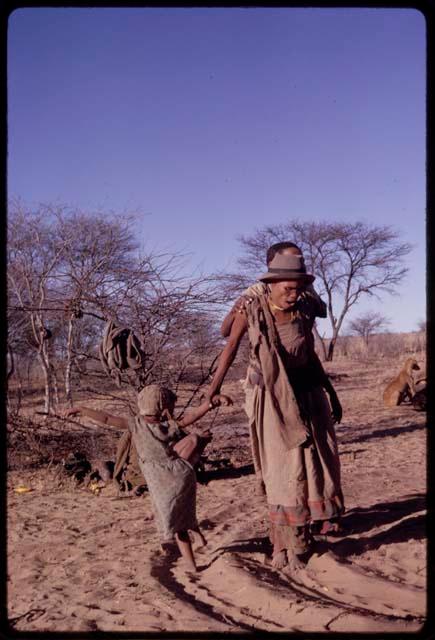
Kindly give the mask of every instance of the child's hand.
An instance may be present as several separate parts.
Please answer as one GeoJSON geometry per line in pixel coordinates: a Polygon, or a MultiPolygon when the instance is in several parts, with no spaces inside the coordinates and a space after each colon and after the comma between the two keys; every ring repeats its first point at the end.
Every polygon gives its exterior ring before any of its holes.
{"type": "Polygon", "coordinates": [[[76,407],[71,407],[73,408],[68,408],[61,411],[60,414],[61,416],[65,418],[73,415],[77,415],[80,414],[80,408],[76,407]]]}
{"type": "Polygon", "coordinates": [[[236,302],[234,306],[235,312],[240,313],[244,313],[249,304],[253,301],[253,297],[247,296],[241,296],[236,302]]]}
{"type": "Polygon", "coordinates": [[[218,407],[222,405],[227,406],[229,406],[233,404],[233,400],[228,396],[223,394],[215,394],[210,400],[210,408],[214,408],[218,407]]]}

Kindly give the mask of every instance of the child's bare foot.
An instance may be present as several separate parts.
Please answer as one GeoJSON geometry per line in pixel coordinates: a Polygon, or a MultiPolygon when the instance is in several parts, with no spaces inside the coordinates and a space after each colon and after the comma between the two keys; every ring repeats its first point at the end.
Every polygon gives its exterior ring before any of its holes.
{"type": "Polygon", "coordinates": [[[163,556],[164,556],[169,559],[173,559],[178,556],[178,552],[177,545],[173,542],[162,542],[161,545],[161,549],[163,556]]]}
{"type": "Polygon", "coordinates": [[[185,557],[184,560],[186,566],[185,571],[188,575],[191,574],[196,574],[198,570],[196,565],[194,561],[191,561],[185,557]]]}
{"type": "Polygon", "coordinates": [[[197,549],[201,548],[207,545],[207,541],[202,533],[198,530],[192,530],[192,533],[194,548],[197,549]]]}
{"type": "Polygon", "coordinates": [[[288,563],[287,553],[285,549],[280,551],[275,553],[276,552],[273,553],[271,565],[275,568],[277,569],[281,569],[285,567],[288,563]]]}

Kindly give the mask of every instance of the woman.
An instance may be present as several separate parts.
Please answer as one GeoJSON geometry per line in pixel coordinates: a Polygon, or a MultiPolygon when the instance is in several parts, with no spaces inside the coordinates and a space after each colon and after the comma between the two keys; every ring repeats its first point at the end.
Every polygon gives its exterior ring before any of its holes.
{"type": "Polygon", "coordinates": [[[308,557],[311,547],[309,524],[322,522],[329,523],[343,512],[344,506],[341,488],[339,460],[333,421],[340,421],[342,411],[338,398],[315,353],[310,322],[298,301],[305,288],[314,281],[314,276],[307,274],[301,256],[277,254],[270,263],[268,272],[259,279],[267,285],[266,292],[257,294],[243,312],[236,314],[227,344],[222,353],[208,395],[210,400],[218,393],[225,376],[235,357],[242,337],[247,331],[250,343],[250,357],[247,400],[249,407],[251,439],[256,470],[261,475],[267,498],[270,522],[270,536],[274,547],[273,565],[280,568],[288,564],[294,569],[301,567],[308,557]],[[331,409],[328,404],[324,389],[329,393],[331,409]]]}
{"type": "Polygon", "coordinates": [[[205,401],[198,407],[189,411],[183,418],[177,421],[172,419],[177,396],[170,390],[156,385],[148,385],[138,395],[138,415],[134,418],[126,418],[112,415],[85,407],[73,408],[66,411],[64,415],[85,415],[101,423],[123,428],[127,428],[131,431],[140,466],[148,487],[157,526],[163,547],[175,538],[178,547],[190,570],[197,571],[188,531],[192,531],[201,544],[205,545],[205,540],[199,529],[196,517],[196,477],[193,465],[197,463],[203,450],[212,437],[208,434],[202,435],[191,433],[187,437],[181,429],[193,423],[207,413],[211,408],[218,407],[222,403],[231,404],[231,399],[225,396],[215,395],[212,400],[205,401]]]}

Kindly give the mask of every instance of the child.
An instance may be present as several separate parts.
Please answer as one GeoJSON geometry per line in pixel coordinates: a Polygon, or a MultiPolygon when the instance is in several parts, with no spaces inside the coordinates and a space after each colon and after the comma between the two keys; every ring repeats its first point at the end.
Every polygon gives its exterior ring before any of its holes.
{"type": "Polygon", "coordinates": [[[175,538],[177,545],[190,571],[197,571],[188,531],[190,530],[203,546],[207,543],[199,530],[196,516],[196,475],[193,467],[211,438],[210,433],[202,435],[191,433],[186,436],[181,428],[190,425],[207,413],[210,409],[224,404],[228,405],[232,403],[231,399],[222,395],[215,396],[212,401],[206,401],[177,421],[173,420],[173,413],[177,396],[170,390],[158,385],[148,385],[138,395],[138,415],[134,418],[125,418],[111,415],[85,407],[68,409],[63,415],[85,415],[101,423],[123,428],[127,428],[131,431],[140,466],[148,487],[157,526],[163,547],[175,538]]]}

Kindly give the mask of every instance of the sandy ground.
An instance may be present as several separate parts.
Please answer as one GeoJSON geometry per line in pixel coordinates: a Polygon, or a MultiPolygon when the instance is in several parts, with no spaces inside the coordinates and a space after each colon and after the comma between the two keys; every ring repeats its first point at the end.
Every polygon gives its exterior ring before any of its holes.
{"type": "Polygon", "coordinates": [[[8,613],[10,626],[19,631],[85,631],[98,630],[118,632],[160,631],[219,632],[251,631],[358,632],[415,632],[423,626],[426,613],[426,548],[425,523],[426,461],[426,415],[415,411],[408,405],[386,410],[382,405],[380,388],[388,378],[380,361],[372,364],[341,361],[327,365],[328,372],[344,374],[335,384],[344,408],[343,422],[337,428],[346,508],[344,536],[318,539],[316,551],[304,571],[293,577],[264,563],[269,549],[266,504],[255,496],[247,427],[241,407],[241,388],[237,381],[223,387],[237,399],[235,408],[221,409],[212,427],[215,436],[208,452],[211,458],[229,457],[232,465],[211,473],[208,484],[198,486],[197,512],[208,546],[196,553],[200,571],[193,578],[184,572],[182,560],[175,554],[165,558],[160,551],[148,494],[138,498],[118,498],[111,483],[97,495],[84,488],[76,488],[66,482],[62,487],[52,481],[53,469],[12,470],[8,475],[8,613]],[[20,494],[14,490],[22,483],[33,490],[20,494]]]}

